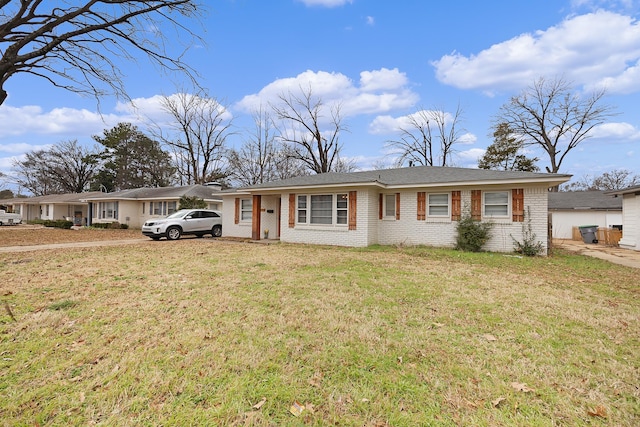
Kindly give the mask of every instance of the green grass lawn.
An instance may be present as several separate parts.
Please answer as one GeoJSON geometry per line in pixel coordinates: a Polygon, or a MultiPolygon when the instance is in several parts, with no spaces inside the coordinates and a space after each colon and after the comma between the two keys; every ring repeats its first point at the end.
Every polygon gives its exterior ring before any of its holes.
{"type": "Polygon", "coordinates": [[[489,253],[473,254],[425,248],[380,247],[353,249],[280,244],[276,245],[242,244],[199,239],[114,247],[73,249],[0,255],[2,277],[0,317],[0,426],[134,425],[163,426],[213,425],[264,426],[308,425],[377,426],[460,425],[489,426],[640,425],[640,271],[589,258],[558,253],[546,258],[522,258],[489,253]],[[296,402],[303,410],[296,416],[289,411],[296,402]]]}

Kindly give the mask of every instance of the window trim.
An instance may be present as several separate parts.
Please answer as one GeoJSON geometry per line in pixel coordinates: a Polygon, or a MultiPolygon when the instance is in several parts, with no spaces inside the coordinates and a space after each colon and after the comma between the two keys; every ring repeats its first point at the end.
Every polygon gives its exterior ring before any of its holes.
{"type": "Polygon", "coordinates": [[[502,190],[498,191],[482,191],[482,216],[485,218],[498,218],[500,219],[507,218],[511,219],[511,192],[508,190],[502,190]],[[499,203],[486,204],[486,198],[487,194],[496,194],[498,193],[502,193],[506,195],[506,203],[499,203]],[[496,215],[488,214],[486,210],[487,206],[505,206],[505,213],[496,215]]]}
{"type": "Polygon", "coordinates": [[[252,223],[253,207],[253,198],[241,198],[239,204],[239,219],[240,223],[252,223]],[[246,207],[244,202],[248,202],[249,208],[246,207]],[[245,214],[249,214],[247,218],[245,218],[245,214]]]}
{"type": "Polygon", "coordinates": [[[295,224],[301,226],[324,227],[328,227],[349,228],[349,213],[351,209],[349,196],[349,192],[337,192],[335,193],[317,193],[295,194],[295,224]],[[322,223],[312,222],[313,216],[313,207],[311,200],[313,196],[331,196],[331,223],[322,223]],[[338,207],[339,197],[346,203],[346,207],[338,207]],[[305,221],[300,221],[302,211],[305,221]],[[341,216],[337,215],[339,211],[345,213],[341,216]],[[338,222],[339,217],[344,222],[338,222]],[[301,208],[301,201],[305,200],[304,202],[301,208]]]}
{"type": "Polygon", "coordinates": [[[428,218],[450,218],[451,214],[451,192],[437,192],[435,193],[427,193],[426,208],[428,218]],[[436,195],[443,196],[447,196],[447,200],[446,205],[441,203],[439,204],[431,203],[431,197],[436,195]],[[431,214],[431,206],[438,207],[446,206],[447,210],[446,214],[431,214]]]}
{"type": "Polygon", "coordinates": [[[382,209],[382,220],[397,220],[397,193],[384,193],[382,198],[383,202],[382,209]],[[393,208],[393,213],[389,216],[388,206],[390,202],[393,208]]]}
{"type": "Polygon", "coordinates": [[[105,201],[98,203],[98,219],[114,220],[118,220],[119,201],[105,201]],[[112,207],[111,215],[108,215],[109,207],[112,207]]]}

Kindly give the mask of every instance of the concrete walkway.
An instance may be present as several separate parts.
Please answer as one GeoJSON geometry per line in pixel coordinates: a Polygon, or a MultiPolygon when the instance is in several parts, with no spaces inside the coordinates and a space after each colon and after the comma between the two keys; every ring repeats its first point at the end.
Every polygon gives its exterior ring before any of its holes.
{"type": "Polygon", "coordinates": [[[10,253],[27,252],[41,250],[73,248],[94,247],[115,246],[131,244],[143,244],[151,242],[153,241],[149,239],[131,239],[127,240],[114,240],[94,241],[63,243],[26,246],[18,246],[0,247],[0,253],[10,253]]]}
{"type": "Polygon", "coordinates": [[[605,260],[617,264],[640,269],[640,251],[637,251],[596,244],[586,244],[580,241],[565,239],[553,239],[553,248],[563,249],[575,253],[605,260]]]}

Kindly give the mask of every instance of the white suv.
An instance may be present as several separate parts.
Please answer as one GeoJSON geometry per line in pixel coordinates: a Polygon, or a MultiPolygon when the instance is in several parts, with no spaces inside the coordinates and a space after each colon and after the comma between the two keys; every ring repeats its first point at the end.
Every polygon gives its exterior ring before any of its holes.
{"type": "Polygon", "coordinates": [[[164,218],[147,220],[142,227],[142,234],[156,240],[165,237],[169,240],[177,240],[184,234],[191,234],[200,237],[210,233],[214,237],[220,237],[222,233],[222,220],[220,212],[206,209],[182,209],[164,218]]]}

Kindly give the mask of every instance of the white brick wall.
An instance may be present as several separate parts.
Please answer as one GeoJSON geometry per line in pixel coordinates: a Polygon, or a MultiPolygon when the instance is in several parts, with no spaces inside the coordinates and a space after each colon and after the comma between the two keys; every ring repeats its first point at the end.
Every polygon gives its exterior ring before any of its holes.
{"type": "MultiPolygon", "coordinates": [[[[349,230],[346,225],[319,226],[313,225],[297,225],[293,228],[289,228],[289,193],[281,194],[281,232],[280,239],[284,242],[362,247],[374,244],[392,245],[397,244],[455,247],[456,229],[457,222],[446,218],[430,218],[428,215],[426,220],[417,220],[417,189],[400,191],[400,220],[390,219],[379,220],[379,193],[378,189],[360,188],[357,193],[357,230],[349,230]]],[[[524,190],[524,205],[530,209],[533,231],[546,250],[547,246],[547,189],[543,187],[531,187],[524,190]]],[[[511,207],[509,204],[509,218],[493,219],[492,237],[485,247],[486,250],[498,252],[513,252],[513,243],[512,236],[522,242],[522,226],[527,224],[526,219],[524,223],[511,221],[511,207]]],[[[223,236],[251,237],[251,223],[234,225],[234,216],[235,202],[233,197],[225,197],[223,205],[223,236]]],[[[270,215],[262,212],[262,230],[266,227],[275,232],[275,224],[271,222],[278,217],[276,213],[270,215]]],[[[276,196],[263,197],[263,208],[277,210],[277,200],[276,196]]],[[[461,190],[461,201],[463,210],[471,204],[471,190],[461,190]]],[[[510,187],[491,188],[491,191],[511,191],[510,187]]],[[[436,191],[440,193],[456,190],[453,188],[436,191]]]]}
{"type": "MultiPolygon", "coordinates": [[[[222,216],[223,220],[222,225],[222,236],[227,236],[245,238],[252,238],[252,226],[251,221],[239,222],[239,224],[235,224],[234,217],[235,219],[235,202],[236,196],[223,196],[222,211],[222,216]]],[[[251,199],[251,196],[247,195],[240,198],[247,198],[251,199]]]]}
{"type": "Polygon", "coordinates": [[[627,194],[623,196],[623,236],[619,243],[620,247],[629,249],[640,250],[640,197],[633,194],[627,194]]]}

